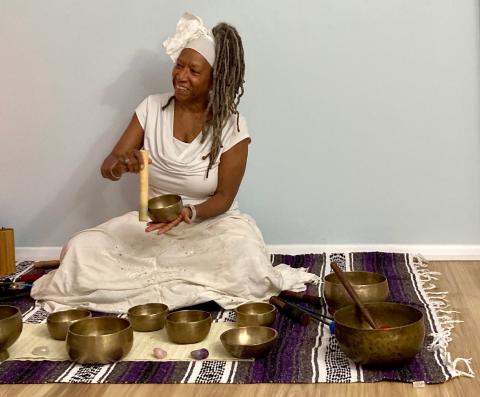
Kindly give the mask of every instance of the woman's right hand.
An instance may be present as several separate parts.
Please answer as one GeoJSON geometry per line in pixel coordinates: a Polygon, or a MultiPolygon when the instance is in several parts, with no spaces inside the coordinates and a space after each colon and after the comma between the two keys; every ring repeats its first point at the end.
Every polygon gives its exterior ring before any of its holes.
{"type": "Polygon", "coordinates": [[[118,157],[112,154],[110,154],[104,161],[101,167],[101,175],[105,178],[109,179],[113,181],[119,180],[124,172],[126,172],[126,167],[122,164],[120,162],[118,157]]]}
{"type": "MultiPolygon", "coordinates": [[[[143,157],[139,150],[135,149],[118,156],[111,154],[107,157],[103,163],[101,168],[101,172],[102,176],[108,179],[115,181],[120,179],[123,173],[128,172],[138,173],[142,169],[144,168],[143,157]]],[[[149,163],[152,163],[151,159],[149,159],[149,163]]]]}
{"type": "MultiPolygon", "coordinates": [[[[143,157],[140,150],[135,149],[125,153],[122,155],[118,156],[118,161],[123,167],[123,172],[130,172],[137,173],[144,168],[143,157]]],[[[149,160],[150,164],[151,162],[150,158],[149,160]]]]}
{"type": "Polygon", "coordinates": [[[128,126],[108,157],[104,161],[101,167],[101,172],[102,176],[111,180],[119,180],[124,172],[131,172],[138,173],[143,167],[143,159],[140,153],[140,149],[142,148],[144,139],[144,131],[135,113],[128,126]]]}

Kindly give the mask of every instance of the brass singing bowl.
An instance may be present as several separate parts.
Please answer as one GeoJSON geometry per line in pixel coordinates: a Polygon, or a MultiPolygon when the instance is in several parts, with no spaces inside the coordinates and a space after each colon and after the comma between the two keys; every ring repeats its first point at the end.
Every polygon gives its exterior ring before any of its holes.
{"type": "Polygon", "coordinates": [[[7,349],[12,345],[13,345],[20,335],[22,331],[23,327],[21,312],[17,307],[5,305],[1,305],[0,308],[0,362],[8,359],[9,355],[7,349]]]}
{"type": "Polygon", "coordinates": [[[238,326],[252,326],[256,325],[265,326],[271,325],[275,319],[276,315],[276,307],[270,303],[262,302],[252,302],[250,303],[246,303],[239,306],[235,309],[236,321],[238,326]]]}
{"type": "Polygon", "coordinates": [[[163,328],[165,324],[165,320],[168,310],[168,306],[161,303],[149,303],[147,304],[138,305],[129,309],[127,314],[134,331],[145,332],[155,331],[163,328]]]}
{"type": "Polygon", "coordinates": [[[174,220],[178,217],[181,212],[183,208],[183,203],[181,198],[179,195],[169,194],[167,195],[163,195],[153,198],[148,201],[148,213],[152,221],[157,222],[169,222],[174,220]]]}
{"type": "MultiPolygon", "coordinates": [[[[389,293],[389,288],[387,280],[384,275],[372,272],[358,271],[352,272],[344,272],[344,274],[351,284],[353,288],[359,297],[362,303],[385,301],[388,297],[389,293]]],[[[325,276],[323,286],[323,292],[328,309],[331,314],[342,307],[350,305],[354,303],[340,281],[335,272],[325,276]]]]}
{"type": "Polygon", "coordinates": [[[50,314],[47,318],[47,327],[50,334],[53,339],[61,340],[65,340],[67,335],[68,329],[72,323],[78,320],[91,317],[91,311],[84,309],[71,309],[69,310],[59,311],[50,314]]]}
{"type": "Polygon", "coordinates": [[[365,304],[380,329],[372,329],[354,305],[344,307],[336,311],[334,315],[335,327],[335,336],[342,351],[353,361],[362,365],[383,365],[392,366],[408,362],[422,349],[425,335],[425,327],[422,312],[411,306],[397,303],[383,302],[365,304]]]}
{"type": "Polygon", "coordinates": [[[116,317],[93,317],[79,320],[73,323],[69,328],[67,333],[66,344],[67,351],[72,361],[83,364],[108,364],[119,360],[128,354],[132,347],[133,343],[133,328],[128,320],[116,317]]]}
{"type": "Polygon", "coordinates": [[[240,358],[253,358],[261,356],[268,352],[276,342],[278,335],[277,331],[275,329],[263,326],[246,326],[231,329],[222,333],[220,337],[221,342],[226,350],[235,357],[240,358]]]}
{"type": "Polygon", "coordinates": [[[179,344],[190,344],[199,342],[206,338],[211,328],[212,318],[210,313],[202,310],[183,310],[169,313],[166,318],[166,329],[169,339],[173,342],[179,344]]]}

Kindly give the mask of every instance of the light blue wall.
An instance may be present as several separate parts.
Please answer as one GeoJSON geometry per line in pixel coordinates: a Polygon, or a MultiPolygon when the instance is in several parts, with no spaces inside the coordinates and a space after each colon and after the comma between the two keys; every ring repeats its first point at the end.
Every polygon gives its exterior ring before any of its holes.
{"type": "Polygon", "coordinates": [[[204,1],[116,0],[75,1],[0,0],[0,226],[15,227],[17,246],[59,246],[74,232],[136,208],[138,180],[132,175],[115,184],[102,179],[98,168],[128,122],[137,104],[148,94],[170,90],[170,63],[160,44],[173,30],[180,15],[187,10],[203,17],[210,27],[221,20],[235,24],[243,37],[247,62],[246,91],[241,107],[249,123],[253,139],[247,172],[239,197],[243,210],[256,218],[268,244],[321,243],[480,244],[480,164],[479,73],[480,53],[478,1],[471,0],[322,0],[204,1]]]}

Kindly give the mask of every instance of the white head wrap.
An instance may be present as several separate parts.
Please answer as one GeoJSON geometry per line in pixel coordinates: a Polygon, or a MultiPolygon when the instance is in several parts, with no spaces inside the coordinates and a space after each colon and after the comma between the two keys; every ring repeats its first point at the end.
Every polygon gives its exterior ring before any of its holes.
{"type": "Polygon", "coordinates": [[[176,33],[163,42],[163,45],[167,53],[175,63],[181,51],[185,48],[191,48],[200,53],[212,67],[215,59],[215,46],[212,32],[203,23],[202,19],[189,13],[184,13],[177,24],[176,33]]]}

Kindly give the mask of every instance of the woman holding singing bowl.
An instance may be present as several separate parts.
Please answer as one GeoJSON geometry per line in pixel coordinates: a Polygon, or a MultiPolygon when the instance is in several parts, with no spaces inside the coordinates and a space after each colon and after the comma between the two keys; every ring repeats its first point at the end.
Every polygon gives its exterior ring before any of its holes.
{"type": "Polygon", "coordinates": [[[235,28],[228,24],[219,23],[210,31],[196,15],[184,14],[178,23],[176,33],[164,42],[165,51],[174,61],[172,73],[173,92],[148,96],[137,108],[127,128],[101,166],[101,174],[108,179],[118,182],[126,172],[138,173],[144,165],[139,150],[143,148],[149,152],[151,163],[149,167],[149,197],[167,194],[179,194],[185,206],[176,220],[166,223],[140,223],[137,212],[130,212],[96,227],[82,231],[71,238],[62,251],[60,268],[37,280],[32,289],[32,296],[43,303],[48,311],[67,306],[83,307],[103,312],[125,312],[134,305],[152,302],[163,302],[173,309],[213,300],[227,309],[252,300],[265,300],[283,290],[304,290],[306,282],[317,281],[315,275],[293,269],[285,265],[272,266],[262,236],[253,219],[240,211],[236,198],[246,167],[250,137],[246,121],[237,108],[244,91],[244,52],[241,38],[235,28]]]}

